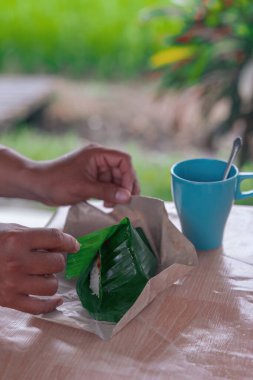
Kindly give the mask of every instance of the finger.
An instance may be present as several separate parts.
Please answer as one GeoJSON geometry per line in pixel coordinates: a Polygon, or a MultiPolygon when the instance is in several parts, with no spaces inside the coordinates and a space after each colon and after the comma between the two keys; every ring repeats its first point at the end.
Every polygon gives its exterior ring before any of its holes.
{"type": "MultiPolygon", "coordinates": [[[[102,182],[110,182],[110,181],[119,187],[122,187],[122,179],[121,170],[120,172],[119,168],[112,168],[112,176],[110,172],[101,173],[103,174],[101,176],[100,174],[99,180],[102,182]]],[[[140,188],[139,183],[137,179],[136,174],[134,174],[134,180],[132,188],[132,195],[139,195],[140,193],[140,188]]],[[[114,204],[106,203],[105,207],[113,207],[114,204]]]]}
{"type": "Polygon", "coordinates": [[[113,181],[120,181],[121,184],[122,179],[122,175],[120,169],[118,168],[114,168],[113,167],[112,172],[113,181]]]}
{"type": "Polygon", "coordinates": [[[25,276],[20,276],[18,283],[19,283],[18,288],[18,294],[28,294],[40,296],[50,296],[54,295],[57,291],[58,287],[58,281],[56,277],[52,275],[50,276],[43,276],[27,275],[25,276]]]}
{"type": "Polygon", "coordinates": [[[98,175],[98,179],[100,182],[109,183],[113,183],[117,185],[117,186],[121,186],[122,181],[122,177],[120,172],[119,169],[113,167],[112,172],[107,170],[106,172],[101,173],[98,175]]]}
{"type": "Polygon", "coordinates": [[[128,159],[123,160],[120,162],[119,169],[121,173],[122,180],[121,181],[121,185],[122,187],[128,189],[132,194],[134,183],[136,180],[136,176],[131,162],[131,158],[129,156],[128,159]]]}
{"type": "Polygon", "coordinates": [[[32,252],[25,257],[26,259],[24,265],[23,271],[25,274],[38,275],[51,274],[63,272],[65,268],[66,262],[65,258],[62,253],[48,252],[38,252],[34,251],[36,252],[32,252]]]}
{"type": "Polygon", "coordinates": [[[100,199],[105,201],[105,202],[110,204],[121,203],[128,203],[131,197],[131,193],[126,189],[122,188],[110,183],[100,184],[102,183],[95,183],[89,190],[93,195],[96,199],[100,199]]]}
{"type": "Polygon", "coordinates": [[[139,183],[136,177],[136,181],[135,179],[132,192],[132,195],[139,195],[141,191],[139,183]]]}
{"type": "Polygon", "coordinates": [[[9,306],[10,307],[20,311],[25,312],[36,315],[51,312],[54,310],[63,303],[63,301],[61,297],[57,297],[46,299],[39,299],[35,297],[24,295],[17,295],[13,305],[9,306]]]}
{"type": "Polygon", "coordinates": [[[22,237],[24,243],[31,249],[38,249],[53,250],[59,252],[76,252],[81,247],[75,238],[57,229],[53,228],[37,228],[35,229],[30,229],[23,232],[22,237]]]}
{"type": "Polygon", "coordinates": [[[112,150],[102,151],[100,156],[99,167],[102,172],[109,169],[113,172],[114,168],[118,171],[117,178],[121,177],[121,187],[128,190],[132,193],[133,184],[135,179],[135,174],[132,166],[131,159],[130,155],[120,152],[112,150]]]}
{"type": "Polygon", "coordinates": [[[112,182],[112,174],[110,170],[105,170],[107,171],[104,171],[100,173],[99,173],[98,177],[99,181],[104,182],[112,182]]]}

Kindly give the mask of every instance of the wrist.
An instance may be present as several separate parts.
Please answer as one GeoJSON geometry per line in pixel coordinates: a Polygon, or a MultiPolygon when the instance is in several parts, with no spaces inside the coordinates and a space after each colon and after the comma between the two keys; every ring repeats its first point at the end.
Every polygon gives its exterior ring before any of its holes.
{"type": "Polygon", "coordinates": [[[19,181],[22,187],[23,194],[22,198],[28,199],[40,202],[46,204],[50,205],[50,201],[48,198],[49,191],[48,190],[47,182],[49,182],[44,179],[48,178],[49,166],[47,162],[28,161],[19,175],[19,181]]]}
{"type": "Polygon", "coordinates": [[[33,200],[48,204],[52,203],[48,198],[52,189],[51,181],[55,179],[51,169],[51,161],[40,162],[31,160],[9,148],[0,145],[0,197],[19,198],[33,200]]]}
{"type": "Polygon", "coordinates": [[[37,199],[37,192],[33,184],[34,180],[33,181],[34,176],[33,174],[36,170],[37,165],[35,161],[32,161],[11,149],[4,146],[0,146],[0,196],[3,197],[19,198],[28,199],[37,199]]]}
{"type": "Polygon", "coordinates": [[[40,164],[34,161],[30,160],[24,160],[24,161],[19,169],[15,180],[16,182],[17,197],[31,200],[40,201],[39,186],[39,171],[40,164]]]}

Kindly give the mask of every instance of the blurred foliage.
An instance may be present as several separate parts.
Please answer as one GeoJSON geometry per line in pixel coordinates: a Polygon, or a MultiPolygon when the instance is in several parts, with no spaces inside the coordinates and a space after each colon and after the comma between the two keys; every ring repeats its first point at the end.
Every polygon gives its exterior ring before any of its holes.
{"type": "Polygon", "coordinates": [[[154,197],[168,201],[172,201],[171,187],[170,180],[170,169],[173,164],[183,158],[180,152],[177,154],[174,153],[169,155],[168,154],[155,152],[149,150],[145,150],[136,144],[129,144],[129,143],[123,146],[123,150],[127,151],[132,157],[133,164],[137,174],[141,187],[141,191],[142,195],[154,197]]]}
{"type": "Polygon", "coordinates": [[[253,132],[253,4],[252,0],[192,0],[185,2],[171,2],[169,6],[149,12],[147,17],[151,20],[158,17],[174,17],[180,25],[179,31],[175,32],[168,28],[167,33],[163,40],[164,44],[168,47],[154,55],[151,60],[152,65],[163,71],[163,87],[181,88],[198,84],[202,85],[203,105],[204,116],[208,119],[210,113],[217,102],[222,99],[229,99],[230,109],[228,116],[213,128],[207,139],[207,146],[212,147],[215,138],[231,130],[237,121],[242,121],[244,126],[244,147],[241,158],[241,164],[249,158],[249,149],[248,142],[253,132]],[[245,85],[252,85],[245,96],[245,85]],[[246,82],[251,80],[251,84],[246,82]]]}
{"type": "Polygon", "coordinates": [[[9,72],[42,72],[70,74],[75,76],[88,75],[95,75],[103,77],[132,76],[143,72],[148,69],[148,58],[152,53],[157,43],[154,36],[157,31],[163,33],[163,28],[169,22],[153,20],[154,31],[145,21],[145,17],[138,17],[141,9],[159,4],[164,4],[166,0],[137,0],[133,1],[123,0],[74,0],[70,1],[64,0],[45,0],[41,1],[25,0],[6,0],[1,2],[0,23],[0,69],[9,72]]]}

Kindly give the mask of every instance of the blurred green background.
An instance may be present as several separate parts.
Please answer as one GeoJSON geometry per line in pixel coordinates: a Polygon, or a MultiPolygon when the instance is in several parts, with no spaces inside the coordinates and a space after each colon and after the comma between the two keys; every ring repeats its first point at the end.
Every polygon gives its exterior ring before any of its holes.
{"type": "Polygon", "coordinates": [[[78,76],[97,76],[105,78],[114,77],[129,78],[144,72],[148,67],[148,61],[155,48],[157,31],[162,31],[168,21],[154,20],[153,28],[141,18],[141,11],[145,8],[169,3],[167,1],[147,0],[107,0],[45,0],[41,1],[25,0],[7,0],[1,2],[0,23],[0,67],[2,71],[35,73],[42,72],[57,73],[78,76]]]}
{"type": "MultiPolygon", "coordinates": [[[[150,24],[145,21],[145,11],[158,5],[167,5],[169,1],[145,0],[95,0],[91,1],[83,0],[45,0],[38,2],[31,0],[7,0],[1,3],[0,22],[1,27],[0,40],[0,70],[4,73],[21,73],[36,74],[45,73],[82,78],[93,77],[105,80],[130,80],[151,73],[149,60],[151,55],[159,48],[160,37],[169,24],[173,29],[173,20],[153,20],[151,29],[150,24]]],[[[80,146],[81,142],[77,134],[73,132],[55,135],[47,133],[22,125],[12,130],[0,133],[0,143],[11,147],[32,159],[43,160],[54,158],[80,146]]],[[[159,197],[167,200],[171,198],[169,179],[169,168],[174,160],[165,154],[144,152],[135,144],[124,144],[122,148],[131,154],[140,180],[143,194],[159,197]]]]}
{"type": "MultiPolygon", "coordinates": [[[[145,80],[165,70],[165,82],[168,88],[173,81],[181,86],[187,84],[181,74],[185,68],[191,70],[190,74],[185,70],[190,83],[192,74],[201,83],[201,76],[211,51],[216,52],[215,44],[210,51],[208,43],[212,44],[212,37],[220,27],[219,14],[225,15],[224,22],[231,24],[230,19],[226,17],[228,8],[230,13],[233,2],[218,0],[204,2],[195,0],[186,1],[150,0],[92,0],[44,0],[40,2],[29,0],[7,0],[1,2],[0,21],[0,69],[2,74],[9,73],[50,74],[81,79],[96,78],[107,80],[145,80]],[[205,54],[205,59],[194,61],[189,65],[187,59],[177,62],[174,58],[175,50],[166,55],[168,65],[153,72],[150,63],[150,58],[164,46],[177,48],[185,44],[191,46],[191,41],[181,39],[188,33],[195,29],[195,22],[198,26],[197,31],[204,36],[194,36],[194,45],[205,47],[198,52],[205,54]],[[203,11],[204,16],[208,15],[207,23],[199,27],[203,11]],[[211,33],[210,42],[205,41],[206,31],[211,33]],[[203,9],[205,3],[208,9],[203,9]]],[[[54,158],[80,146],[81,142],[77,133],[69,132],[54,134],[44,133],[36,128],[21,125],[14,129],[0,134],[0,143],[11,147],[33,159],[43,160],[54,158]]],[[[135,167],[140,180],[143,194],[171,200],[169,168],[176,161],[186,158],[184,152],[180,151],[176,154],[156,152],[145,150],[136,144],[122,142],[122,148],[132,154],[135,167]]],[[[249,4],[251,10],[247,14],[247,24],[251,25],[252,6],[248,0],[236,2],[233,14],[237,15],[238,4],[249,4]]],[[[253,170],[252,162],[247,161],[241,170],[253,170]]],[[[244,184],[244,190],[253,185],[249,182],[244,184]]],[[[243,203],[251,203],[249,199],[243,203]]]]}

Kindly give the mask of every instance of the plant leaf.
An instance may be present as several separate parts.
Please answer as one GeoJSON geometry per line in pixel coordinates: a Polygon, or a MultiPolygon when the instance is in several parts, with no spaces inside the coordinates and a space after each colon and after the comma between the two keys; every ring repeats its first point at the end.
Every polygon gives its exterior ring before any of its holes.
{"type": "Polygon", "coordinates": [[[171,47],[165,50],[161,51],[157,53],[151,57],[151,62],[152,66],[156,68],[170,64],[175,63],[179,61],[185,60],[190,58],[194,55],[196,51],[196,47],[190,46],[174,46],[176,47],[171,47]]]}

